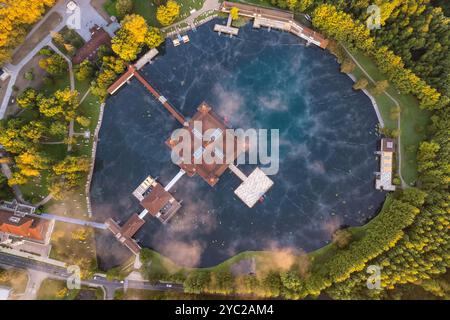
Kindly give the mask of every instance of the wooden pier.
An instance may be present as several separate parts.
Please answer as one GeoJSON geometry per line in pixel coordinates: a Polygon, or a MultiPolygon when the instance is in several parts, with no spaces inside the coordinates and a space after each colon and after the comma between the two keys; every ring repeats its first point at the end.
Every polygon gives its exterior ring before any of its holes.
{"type": "Polygon", "coordinates": [[[183,125],[184,125],[186,121],[184,117],[171,105],[170,105],[165,97],[161,95],[143,78],[137,70],[136,71],[135,69],[134,74],[136,77],[153,96],[162,104],[173,117],[183,125]]]}
{"type": "Polygon", "coordinates": [[[134,76],[135,76],[138,81],[142,83],[147,90],[160,102],[173,117],[183,125],[185,125],[186,121],[183,115],[178,112],[167,100],[164,96],[160,95],[158,91],[151,86],[148,82],[139,72],[134,65],[129,65],[127,71],[112,84],[108,89],[108,93],[112,95],[116,92],[128,81],[134,76]]]}
{"type": "MultiPolygon", "coordinates": [[[[231,9],[234,7],[238,9],[238,14],[241,16],[253,19],[253,27],[258,29],[262,27],[272,28],[284,31],[290,32],[299,37],[324,49],[327,47],[329,41],[326,39],[319,33],[299,23],[294,20],[294,15],[292,12],[276,9],[271,9],[249,4],[231,2],[229,1],[224,1],[221,6],[220,11],[229,14],[231,9]]],[[[227,32],[227,26],[221,25],[216,25],[214,30],[218,32],[227,32]]]]}

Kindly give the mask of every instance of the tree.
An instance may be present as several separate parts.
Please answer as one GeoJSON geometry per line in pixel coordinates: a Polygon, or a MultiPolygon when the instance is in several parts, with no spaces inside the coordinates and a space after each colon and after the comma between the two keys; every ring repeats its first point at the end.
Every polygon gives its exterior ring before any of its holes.
{"type": "Polygon", "coordinates": [[[89,79],[93,76],[94,72],[94,67],[90,61],[89,60],[85,60],[75,67],[75,76],[79,81],[83,81],[89,79]]]}
{"type": "Polygon", "coordinates": [[[239,17],[239,9],[236,7],[232,7],[230,10],[230,14],[233,21],[237,20],[239,17]]]}
{"type": "Polygon", "coordinates": [[[387,80],[380,80],[382,81],[377,81],[374,86],[371,90],[371,93],[376,96],[384,92],[389,86],[389,84],[387,80]]]}
{"type": "Polygon", "coordinates": [[[79,94],[76,90],[73,91],[68,88],[61,90],[57,90],[54,94],[54,96],[59,105],[62,107],[62,113],[66,120],[69,121],[74,120],[76,116],[76,110],[79,106],[79,102],[78,98],[79,94]]]}
{"type": "Polygon", "coordinates": [[[358,90],[366,89],[368,85],[368,80],[365,78],[361,78],[353,85],[353,89],[358,90]]]}
{"type": "Polygon", "coordinates": [[[38,91],[30,87],[23,91],[17,99],[17,103],[21,108],[28,109],[33,109],[37,108],[37,103],[41,96],[38,92],[38,91]]]}
{"type": "Polygon", "coordinates": [[[158,6],[157,10],[156,17],[159,23],[164,26],[167,26],[173,23],[179,15],[180,11],[180,7],[178,3],[173,0],[168,0],[166,4],[167,5],[162,5],[158,6]]]}
{"type": "Polygon", "coordinates": [[[50,74],[55,76],[62,75],[67,69],[67,63],[64,58],[60,56],[60,55],[56,53],[46,58],[41,59],[39,62],[39,66],[44,70],[50,74]]]}
{"type": "Polygon", "coordinates": [[[90,159],[87,157],[82,157],[68,156],[62,161],[53,166],[53,170],[56,175],[60,176],[64,176],[67,180],[69,185],[73,185],[72,182],[76,183],[82,176],[81,174],[89,171],[90,163],[90,159]]]}
{"type": "Polygon", "coordinates": [[[346,73],[348,74],[353,72],[356,66],[354,62],[350,59],[345,59],[341,65],[341,72],[346,73]]]}
{"type": "Polygon", "coordinates": [[[58,32],[52,31],[51,30],[50,34],[52,38],[55,42],[57,44],[61,46],[63,46],[65,44],[65,40],[62,34],[58,32]]]}
{"type": "Polygon", "coordinates": [[[34,79],[34,70],[32,69],[28,71],[24,74],[24,79],[28,80],[29,81],[35,80],[34,79]]]}
{"type": "Polygon", "coordinates": [[[123,18],[126,15],[132,12],[133,8],[133,0],[118,0],[116,3],[116,8],[117,14],[119,18],[123,18]]]}
{"type": "Polygon", "coordinates": [[[61,90],[57,90],[52,96],[48,97],[41,96],[37,103],[39,108],[40,113],[47,117],[51,118],[58,117],[63,117],[69,121],[75,119],[76,115],[76,109],[79,105],[78,96],[79,95],[77,91],[72,91],[68,88],[61,90]]]}
{"type": "Polygon", "coordinates": [[[16,165],[19,170],[20,176],[29,177],[36,177],[40,175],[40,170],[46,169],[47,167],[48,160],[34,150],[30,150],[21,154],[15,158],[16,165]]]}
{"type": "Polygon", "coordinates": [[[216,287],[216,292],[225,294],[229,294],[233,292],[234,286],[233,288],[234,281],[233,277],[230,271],[228,270],[220,270],[214,274],[215,281],[216,287]]]}
{"type": "Polygon", "coordinates": [[[77,116],[76,121],[78,123],[83,127],[89,127],[90,124],[90,120],[88,118],[81,116],[77,116]]]}
{"type": "Polygon", "coordinates": [[[151,48],[156,48],[164,42],[164,39],[162,35],[160,30],[158,28],[150,27],[147,34],[145,38],[145,42],[148,47],[151,48]]]}
{"type": "Polygon", "coordinates": [[[15,47],[22,43],[26,35],[33,24],[39,20],[46,11],[46,9],[54,5],[55,0],[2,0],[0,8],[0,23],[1,27],[0,38],[0,65],[9,60],[15,47]]]}
{"type": "Polygon", "coordinates": [[[112,50],[122,59],[126,61],[131,61],[136,59],[138,54],[141,50],[146,38],[148,30],[148,26],[144,18],[135,14],[125,16],[122,22],[122,27],[117,31],[115,36],[112,40],[112,50]]]}
{"type": "Polygon", "coordinates": [[[67,130],[67,124],[63,122],[59,121],[57,122],[52,122],[50,125],[49,130],[48,130],[51,135],[56,136],[62,136],[66,134],[67,130]]]}
{"type": "Polygon", "coordinates": [[[209,271],[200,270],[192,271],[186,279],[184,283],[184,287],[186,292],[191,293],[200,293],[205,292],[211,280],[211,275],[209,271]]]}
{"type": "Polygon", "coordinates": [[[263,289],[265,289],[266,290],[268,295],[272,297],[277,297],[280,295],[282,286],[281,279],[279,273],[278,273],[274,271],[270,271],[264,278],[262,282],[263,289]]]}
{"type": "Polygon", "coordinates": [[[314,1],[315,0],[298,0],[298,9],[300,12],[304,12],[310,8],[314,1]]]}
{"type": "Polygon", "coordinates": [[[4,122],[0,122],[0,144],[9,152],[15,154],[19,154],[24,151],[31,148],[33,143],[21,134],[23,133],[22,129],[24,124],[23,120],[14,118],[4,122]]]}
{"type": "Polygon", "coordinates": [[[332,238],[332,241],[338,248],[342,249],[348,246],[352,238],[352,235],[350,231],[346,229],[339,229],[335,231],[332,238]]]}

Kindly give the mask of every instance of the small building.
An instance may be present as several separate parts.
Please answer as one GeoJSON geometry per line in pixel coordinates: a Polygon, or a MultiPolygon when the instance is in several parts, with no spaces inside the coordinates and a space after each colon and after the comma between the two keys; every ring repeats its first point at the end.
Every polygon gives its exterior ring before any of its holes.
{"type": "Polygon", "coordinates": [[[394,161],[395,143],[393,139],[383,138],[381,141],[381,147],[378,153],[380,156],[380,171],[376,175],[375,187],[379,190],[391,191],[395,191],[396,186],[392,184],[393,171],[394,161]]]}
{"type": "Polygon", "coordinates": [[[9,78],[10,78],[11,75],[8,69],[4,67],[5,68],[0,69],[0,81],[5,81],[9,78]]]}
{"type": "Polygon", "coordinates": [[[109,230],[113,233],[117,240],[125,246],[136,255],[140,252],[141,248],[132,237],[133,237],[136,232],[145,224],[144,220],[136,214],[133,214],[121,228],[116,221],[110,218],[106,220],[105,224],[109,230]]]}
{"type": "Polygon", "coordinates": [[[148,176],[132,194],[140,201],[141,206],[146,209],[139,216],[144,217],[148,213],[160,220],[163,223],[167,223],[181,207],[181,204],[174,198],[170,192],[153,178],[148,176]]]}
{"type": "Polygon", "coordinates": [[[71,61],[75,64],[80,64],[83,60],[87,59],[93,61],[97,56],[98,49],[101,45],[110,46],[111,44],[111,38],[109,34],[101,27],[96,25],[90,29],[91,35],[91,39],[87,42],[78,50],[76,54],[71,61]]]}

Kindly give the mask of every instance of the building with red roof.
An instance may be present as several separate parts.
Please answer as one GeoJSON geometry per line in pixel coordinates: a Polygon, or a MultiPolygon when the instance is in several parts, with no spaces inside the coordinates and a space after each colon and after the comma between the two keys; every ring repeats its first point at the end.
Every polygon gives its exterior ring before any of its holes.
{"type": "Polygon", "coordinates": [[[25,215],[17,213],[13,211],[7,210],[2,207],[0,209],[0,232],[8,235],[26,240],[33,241],[41,243],[48,243],[50,238],[50,221],[45,220],[32,216],[25,215]]]}

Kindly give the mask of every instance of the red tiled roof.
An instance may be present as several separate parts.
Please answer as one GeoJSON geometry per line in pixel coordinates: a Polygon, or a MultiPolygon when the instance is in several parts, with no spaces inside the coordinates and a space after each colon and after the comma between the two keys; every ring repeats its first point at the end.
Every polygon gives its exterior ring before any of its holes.
{"type": "Polygon", "coordinates": [[[122,236],[127,237],[131,238],[145,223],[145,221],[138,216],[138,215],[134,213],[126,222],[122,227],[122,236]]]}
{"type": "Polygon", "coordinates": [[[14,222],[9,219],[14,216],[13,212],[2,210],[0,210],[0,232],[4,232],[13,235],[26,238],[31,240],[44,241],[49,226],[49,222],[35,217],[31,217],[27,216],[23,217],[17,217],[19,222],[14,222]]]}
{"type": "MultiPolygon", "coordinates": [[[[179,154],[182,160],[179,166],[190,176],[197,174],[205,180],[209,185],[213,186],[219,181],[219,177],[223,174],[228,167],[241,153],[246,151],[246,146],[239,146],[237,139],[232,133],[225,132],[228,128],[223,121],[211,108],[207,103],[203,102],[198,108],[198,112],[193,116],[189,123],[188,129],[191,135],[191,141],[194,141],[195,138],[193,133],[194,123],[198,121],[202,123],[202,134],[209,129],[220,129],[222,133],[220,137],[215,141],[202,141],[205,152],[212,154],[217,146],[219,150],[223,153],[223,161],[208,163],[205,160],[200,163],[196,163],[194,156],[195,151],[194,148],[194,142],[191,146],[190,154],[179,154]],[[229,144],[233,144],[232,148],[229,144]]],[[[169,138],[165,143],[172,149],[180,143],[182,143],[182,138],[178,141],[174,141],[169,138]]],[[[182,148],[181,152],[185,151],[182,148]]]]}
{"type": "Polygon", "coordinates": [[[107,32],[101,27],[97,29],[93,29],[92,35],[90,40],[84,44],[84,46],[79,49],[75,55],[72,60],[74,64],[78,64],[82,62],[82,61],[86,59],[93,60],[97,55],[98,48],[102,45],[110,46],[111,42],[111,38],[107,32]]]}
{"type": "Polygon", "coordinates": [[[154,216],[169,202],[172,197],[170,193],[164,190],[164,189],[158,182],[156,185],[150,193],[141,201],[141,205],[146,209],[154,216]]]}

